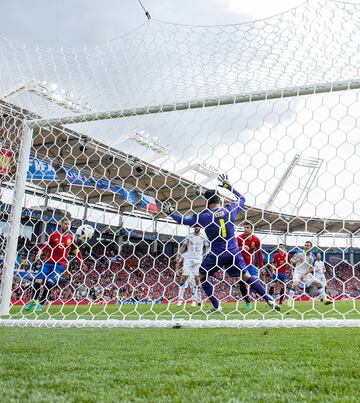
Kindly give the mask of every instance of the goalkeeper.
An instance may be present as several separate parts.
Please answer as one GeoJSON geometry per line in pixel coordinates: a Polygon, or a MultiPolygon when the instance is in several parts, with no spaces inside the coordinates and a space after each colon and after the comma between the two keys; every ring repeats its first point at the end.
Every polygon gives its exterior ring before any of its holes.
{"type": "Polygon", "coordinates": [[[213,275],[222,268],[226,269],[228,274],[232,277],[242,278],[260,297],[263,297],[270,307],[276,310],[280,310],[280,308],[266,292],[260,281],[256,277],[249,274],[239,249],[235,236],[235,221],[239,213],[244,210],[245,198],[232,187],[228,180],[227,175],[223,174],[218,177],[220,182],[219,186],[229,190],[237,197],[237,201],[226,206],[222,207],[221,200],[216,190],[208,190],[203,194],[207,202],[207,208],[203,210],[200,214],[195,214],[191,216],[183,216],[174,209],[169,201],[162,204],[164,213],[170,215],[177,223],[190,226],[197,225],[203,227],[210,243],[210,251],[203,260],[200,270],[201,282],[203,288],[213,306],[209,313],[221,311],[219,300],[214,296],[214,288],[208,277],[213,275]]]}

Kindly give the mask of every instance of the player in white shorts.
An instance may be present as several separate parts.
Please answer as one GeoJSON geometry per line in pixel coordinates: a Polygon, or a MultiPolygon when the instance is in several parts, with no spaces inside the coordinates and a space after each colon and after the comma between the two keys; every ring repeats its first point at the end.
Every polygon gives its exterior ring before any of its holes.
{"type": "Polygon", "coordinates": [[[326,305],[331,304],[331,301],[327,297],[325,293],[325,289],[320,280],[315,277],[313,273],[315,260],[314,256],[311,252],[312,246],[312,241],[306,241],[304,247],[304,251],[301,251],[295,254],[290,261],[291,264],[295,266],[295,268],[293,273],[292,288],[290,288],[288,304],[289,306],[293,306],[293,302],[296,288],[298,287],[300,283],[304,286],[304,289],[311,286],[316,286],[321,299],[326,305]]]}
{"type": "Polygon", "coordinates": [[[194,233],[188,235],[180,247],[178,255],[176,268],[179,270],[181,261],[183,262],[181,278],[179,284],[179,290],[177,302],[177,306],[181,306],[184,301],[184,293],[186,288],[190,283],[192,291],[192,306],[195,307],[197,303],[200,303],[199,288],[201,284],[200,280],[199,271],[203,258],[205,248],[207,254],[208,246],[208,242],[206,237],[201,232],[201,227],[194,227],[194,233]]]}
{"type": "Polygon", "coordinates": [[[314,273],[315,277],[319,280],[324,288],[326,288],[326,278],[325,276],[326,270],[324,262],[321,259],[321,254],[319,253],[317,253],[316,258],[316,260],[314,264],[314,273]]]}

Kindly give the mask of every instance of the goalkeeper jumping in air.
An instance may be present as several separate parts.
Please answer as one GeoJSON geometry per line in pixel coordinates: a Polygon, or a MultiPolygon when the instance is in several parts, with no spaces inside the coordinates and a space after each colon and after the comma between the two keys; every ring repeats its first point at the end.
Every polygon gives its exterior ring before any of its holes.
{"type": "Polygon", "coordinates": [[[232,187],[228,180],[227,175],[223,174],[218,177],[220,182],[219,186],[229,190],[237,197],[237,201],[223,207],[219,196],[215,190],[208,190],[203,194],[207,202],[207,208],[200,213],[189,216],[183,216],[174,209],[170,202],[163,202],[163,209],[164,213],[171,216],[177,223],[192,226],[197,225],[203,227],[210,243],[210,251],[203,260],[200,270],[201,282],[203,289],[214,307],[208,313],[217,312],[222,312],[219,301],[214,294],[214,287],[208,278],[213,275],[219,270],[224,268],[231,277],[242,278],[260,297],[264,298],[268,305],[279,312],[280,308],[266,292],[258,278],[250,275],[246,268],[245,263],[239,250],[235,235],[235,222],[239,213],[244,210],[245,198],[232,187]]]}

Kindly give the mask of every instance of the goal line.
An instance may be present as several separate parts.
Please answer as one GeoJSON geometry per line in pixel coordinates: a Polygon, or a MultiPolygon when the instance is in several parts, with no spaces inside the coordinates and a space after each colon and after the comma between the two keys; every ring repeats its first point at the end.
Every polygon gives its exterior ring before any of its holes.
{"type": "Polygon", "coordinates": [[[59,328],[121,328],[296,328],[303,327],[308,328],[331,327],[360,327],[360,320],[354,319],[307,319],[303,320],[293,319],[288,319],[244,320],[219,320],[215,319],[203,320],[115,320],[111,319],[107,320],[87,320],[83,319],[67,320],[45,319],[47,320],[31,319],[0,319],[0,327],[20,327],[59,328]]]}

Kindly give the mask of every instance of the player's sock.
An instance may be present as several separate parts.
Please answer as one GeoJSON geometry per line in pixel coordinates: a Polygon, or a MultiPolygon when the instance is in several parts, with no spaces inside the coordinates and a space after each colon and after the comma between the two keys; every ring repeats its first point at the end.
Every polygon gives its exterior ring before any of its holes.
{"type": "Polygon", "coordinates": [[[272,298],[266,293],[265,289],[262,285],[260,281],[257,277],[253,276],[250,276],[246,281],[250,286],[260,297],[264,298],[266,302],[271,301],[272,301],[272,298]]]}
{"type": "Polygon", "coordinates": [[[289,299],[291,302],[294,298],[295,294],[295,290],[294,288],[290,288],[289,295],[289,299]]]}
{"type": "Polygon", "coordinates": [[[47,300],[50,290],[50,288],[46,285],[42,288],[44,288],[41,296],[40,303],[42,305],[44,305],[47,300]]]}
{"type": "Polygon", "coordinates": [[[42,284],[40,283],[34,282],[33,287],[34,290],[33,295],[33,300],[37,301],[38,300],[40,299],[40,294],[42,286],[42,284]]]}
{"type": "Polygon", "coordinates": [[[274,292],[274,286],[271,286],[269,289],[269,295],[272,296],[273,296],[274,292]]]}
{"type": "Polygon", "coordinates": [[[281,288],[280,294],[280,298],[279,302],[281,305],[285,296],[285,288],[281,288]]]}
{"type": "Polygon", "coordinates": [[[191,282],[192,295],[192,299],[195,300],[199,300],[199,288],[196,284],[192,283],[191,282]]]}
{"type": "Polygon", "coordinates": [[[186,283],[184,282],[180,282],[179,284],[179,288],[178,299],[181,300],[179,299],[183,300],[184,298],[184,294],[186,286],[186,283]]]}
{"type": "Polygon", "coordinates": [[[321,299],[321,300],[325,300],[326,298],[325,290],[323,286],[319,286],[321,287],[318,287],[318,292],[321,299]]]}
{"type": "Polygon", "coordinates": [[[215,309],[218,309],[219,307],[219,302],[217,298],[216,298],[213,293],[214,289],[213,285],[207,280],[205,278],[202,282],[202,286],[205,292],[212,304],[215,309]]]}
{"type": "Polygon", "coordinates": [[[247,304],[250,304],[250,297],[249,297],[247,285],[242,281],[241,280],[239,284],[240,288],[240,291],[243,297],[243,298],[247,304]]]}

